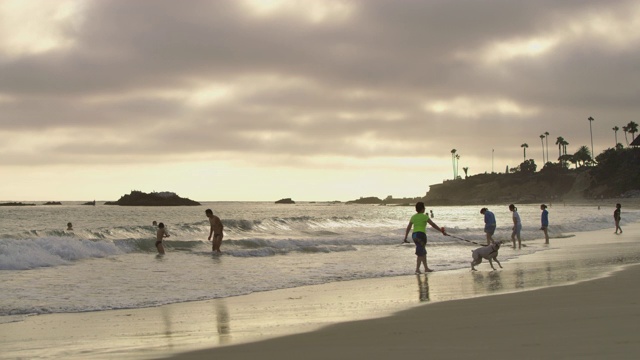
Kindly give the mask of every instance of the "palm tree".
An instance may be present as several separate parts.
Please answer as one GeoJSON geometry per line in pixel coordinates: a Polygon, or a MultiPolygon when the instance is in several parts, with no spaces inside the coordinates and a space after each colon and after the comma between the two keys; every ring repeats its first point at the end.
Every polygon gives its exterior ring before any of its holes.
{"type": "Polygon", "coordinates": [[[543,162],[541,163],[545,164],[545,159],[544,144],[544,140],[545,136],[546,135],[542,134],[538,137],[540,137],[541,141],[543,156],[543,162]]]}
{"type": "Polygon", "coordinates": [[[465,180],[468,176],[468,171],[469,167],[463,167],[463,171],[465,172],[465,180]]]}
{"type": "Polygon", "coordinates": [[[566,148],[569,143],[563,138],[562,138],[560,144],[559,142],[559,147],[561,147],[562,151],[561,155],[559,157],[559,162],[564,169],[565,166],[567,161],[570,161],[572,156],[571,155],[567,155],[566,148]]]}
{"type": "MultiPolygon", "coordinates": [[[[548,145],[548,140],[549,132],[545,132],[544,135],[545,135],[546,151],[546,160],[545,165],[547,161],[548,162],[549,162],[549,158],[548,145]]],[[[544,167],[544,164],[543,165],[544,167]]]]}
{"type": "Polygon", "coordinates": [[[457,151],[456,149],[452,149],[451,151],[452,157],[453,170],[454,176],[454,181],[457,178],[456,173],[456,168],[455,155],[457,151]]]}
{"type": "Polygon", "coordinates": [[[616,147],[618,143],[617,138],[617,132],[619,129],[619,127],[617,126],[615,126],[611,129],[614,131],[615,141],[615,145],[616,147]]]}
{"type": "Polygon", "coordinates": [[[587,146],[581,146],[578,150],[573,156],[573,161],[576,165],[576,167],[581,166],[583,166],[590,162],[592,158],[589,150],[587,146]]]}
{"type": "Polygon", "coordinates": [[[593,140],[592,131],[592,127],[591,123],[594,121],[593,117],[590,116],[588,119],[590,127],[591,141],[591,152],[593,155],[593,140]]]}
{"type": "Polygon", "coordinates": [[[628,147],[629,145],[629,143],[627,137],[628,128],[627,126],[623,126],[622,129],[624,133],[625,136],[625,140],[628,147]]]}
{"type": "Polygon", "coordinates": [[[637,131],[638,133],[638,124],[633,121],[632,121],[627,124],[627,130],[632,136],[632,143],[634,140],[634,135],[637,131]]]}
{"type": "Polygon", "coordinates": [[[562,154],[561,151],[563,142],[565,142],[564,138],[561,136],[560,136],[556,138],[558,139],[557,140],[555,144],[558,145],[559,151],[559,159],[562,154]]]}
{"type": "Polygon", "coordinates": [[[520,146],[523,148],[524,154],[524,159],[526,162],[526,149],[529,147],[528,144],[524,143],[520,146]]]}

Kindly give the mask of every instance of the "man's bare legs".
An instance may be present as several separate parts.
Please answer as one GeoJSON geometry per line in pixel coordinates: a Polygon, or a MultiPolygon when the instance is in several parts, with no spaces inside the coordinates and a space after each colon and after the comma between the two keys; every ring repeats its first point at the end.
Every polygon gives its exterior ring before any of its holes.
{"type": "Polygon", "coordinates": [[[223,234],[216,234],[213,236],[212,243],[212,251],[220,253],[221,252],[220,247],[222,242],[223,234]]]}

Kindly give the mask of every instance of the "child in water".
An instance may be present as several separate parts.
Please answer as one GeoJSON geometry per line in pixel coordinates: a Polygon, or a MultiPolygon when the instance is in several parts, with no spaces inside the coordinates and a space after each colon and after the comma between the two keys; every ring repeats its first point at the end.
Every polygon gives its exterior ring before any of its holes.
{"type": "Polygon", "coordinates": [[[547,207],[545,204],[541,204],[540,209],[542,210],[541,217],[541,229],[544,233],[545,240],[545,244],[549,244],[549,240],[548,229],[549,223],[547,207]]]}
{"type": "Polygon", "coordinates": [[[417,202],[415,206],[416,212],[411,218],[408,224],[403,242],[408,244],[407,237],[413,226],[412,238],[416,246],[416,257],[417,255],[416,269],[415,273],[420,275],[420,264],[424,265],[425,272],[432,272],[433,270],[427,267],[427,256],[426,245],[427,241],[426,226],[428,224],[445,235],[447,235],[444,228],[441,228],[434,223],[425,212],[425,206],[423,202],[417,202]]]}
{"type": "Polygon", "coordinates": [[[165,228],[164,224],[161,221],[158,225],[157,234],[157,239],[155,243],[155,245],[157,249],[159,254],[165,254],[164,248],[163,245],[163,239],[168,237],[170,236],[165,228]]]}
{"type": "Polygon", "coordinates": [[[513,248],[516,248],[516,236],[518,240],[518,246],[519,250],[522,246],[521,241],[521,234],[522,226],[520,217],[514,204],[510,204],[509,209],[512,213],[512,217],[514,225],[512,229],[512,233],[511,237],[513,244],[513,248]]]}

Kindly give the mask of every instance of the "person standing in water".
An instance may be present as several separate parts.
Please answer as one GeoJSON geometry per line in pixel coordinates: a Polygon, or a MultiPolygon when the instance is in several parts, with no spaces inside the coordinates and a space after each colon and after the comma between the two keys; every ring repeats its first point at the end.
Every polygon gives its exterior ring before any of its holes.
{"type": "Polygon", "coordinates": [[[621,214],[621,204],[617,202],[616,207],[614,214],[615,230],[615,234],[618,234],[618,229],[620,234],[623,232],[620,226],[621,214]]]}
{"type": "Polygon", "coordinates": [[[487,242],[487,246],[494,242],[492,237],[495,232],[496,228],[496,221],[494,213],[490,211],[486,208],[481,208],[480,213],[484,215],[484,219],[485,225],[484,231],[486,234],[487,242]]]}
{"type": "Polygon", "coordinates": [[[159,254],[165,254],[165,252],[163,244],[163,239],[168,237],[170,236],[165,228],[165,226],[161,221],[158,225],[157,234],[157,238],[155,244],[159,254]]]}
{"type": "Polygon", "coordinates": [[[521,234],[522,226],[520,217],[514,204],[510,204],[509,209],[512,213],[512,217],[514,225],[512,229],[512,233],[511,237],[513,244],[513,248],[516,248],[516,243],[515,239],[517,236],[518,242],[518,246],[519,250],[522,247],[521,242],[521,234]]]}
{"type": "Polygon", "coordinates": [[[415,206],[416,212],[411,218],[408,224],[403,242],[408,244],[407,237],[413,226],[412,238],[416,246],[416,251],[415,253],[417,257],[415,274],[420,274],[420,264],[424,265],[425,272],[432,272],[433,270],[427,267],[427,256],[426,245],[427,241],[426,226],[428,224],[446,236],[445,228],[441,228],[434,223],[425,212],[425,204],[422,202],[417,202],[415,206]]]}
{"type": "Polygon", "coordinates": [[[204,212],[209,219],[210,225],[210,233],[208,237],[208,240],[212,241],[212,251],[220,253],[220,247],[222,242],[223,236],[223,225],[219,217],[213,214],[212,209],[208,209],[204,212]]]}
{"type": "Polygon", "coordinates": [[[68,222],[67,225],[67,229],[65,230],[69,231],[73,231],[73,226],[71,222],[68,222]]]}
{"type": "Polygon", "coordinates": [[[548,214],[547,207],[545,204],[541,204],[540,209],[542,210],[541,217],[541,229],[544,233],[545,239],[545,244],[549,244],[548,228],[549,224],[548,214]]]}

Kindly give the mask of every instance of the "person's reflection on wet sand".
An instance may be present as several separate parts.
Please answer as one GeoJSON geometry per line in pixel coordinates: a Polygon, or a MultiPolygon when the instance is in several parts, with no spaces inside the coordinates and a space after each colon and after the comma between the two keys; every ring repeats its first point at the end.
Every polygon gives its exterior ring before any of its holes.
{"type": "Polygon", "coordinates": [[[168,349],[172,349],[174,346],[173,341],[172,316],[171,312],[171,308],[167,306],[163,306],[165,307],[161,307],[161,313],[165,329],[164,334],[167,340],[167,344],[166,345],[168,349]]]}
{"type": "Polygon", "coordinates": [[[419,301],[422,302],[430,301],[429,292],[428,276],[425,274],[423,279],[421,275],[416,275],[416,276],[418,283],[419,301]]]}
{"type": "Polygon", "coordinates": [[[514,288],[517,289],[523,289],[525,288],[524,271],[523,269],[519,268],[515,270],[515,283],[514,288]]]}
{"type": "Polygon", "coordinates": [[[230,321],[230,315],[224,299],[220,299],[215,301],[216,313],[216,324],[219,341],[219,344],[222,345],[228,343],[230,343],[232,338],[231,334],[230,321]]]}

